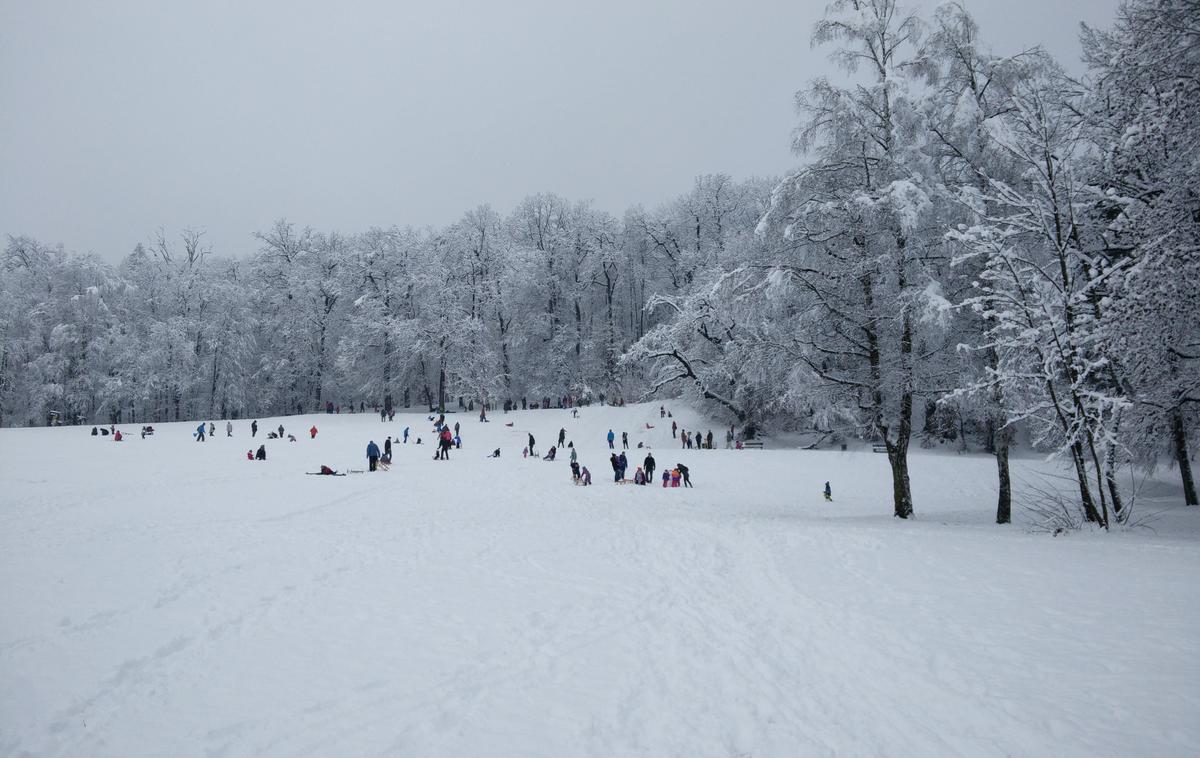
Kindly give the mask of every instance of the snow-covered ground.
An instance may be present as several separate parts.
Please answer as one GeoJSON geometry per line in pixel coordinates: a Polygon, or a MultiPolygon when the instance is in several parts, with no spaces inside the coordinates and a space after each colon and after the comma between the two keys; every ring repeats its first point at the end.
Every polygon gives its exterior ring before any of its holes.
{"type": "MultiPolygon", "coordinates": [[[[406,414],[387,425],[371,414],[260,419],[260,434],[282,422],[299,442],[268,442],[268,461],[248,462],[248,422],[202,444],[191,441],[192,424],[162,424],[152,439],[93,438],[81,428],[0,430],[0,754],[48,756],[405,756],[1200,755],[1200,510],[1163,505],[1178,498],[1168,471],[1145,487],[1138,509],[1169,509],[1151,530],[1055,537],[993,524],[995,466],[989,457],[913,451],[914,522],[892,520],[887,460],[869,451],[679,451],[655,406],[496,414],[487,425],[460,413],[465,448],[435,463],[426,415],[406,414]],[[604,435],[610,427],[653,447],[660,467],[682,461],[691,467],[695,490],[612,485],[604,435]],[[303,475],[321,466],[365,468],[364,447],[409,425],[426,445],[396,445],[392,471],[334,478],[303,475]],[[595,487],[572,486],[565,454],[555,463],[520,458],[527,431],[546,449],[563,425],[594,475],[595,487]],[[835,502],[824,503],[819,490],[831,480],[835,502]]],[[[1018,459],[1015,477],[1040,486],[1050,465],[1018,459]]],[[[688,429],[699,419],[682,409],[676,419],[688,429]]]]}

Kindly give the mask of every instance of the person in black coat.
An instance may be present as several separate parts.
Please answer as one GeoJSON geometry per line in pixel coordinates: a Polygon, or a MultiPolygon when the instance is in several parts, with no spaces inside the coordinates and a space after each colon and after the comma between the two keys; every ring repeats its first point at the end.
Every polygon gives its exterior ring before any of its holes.
{"type": "Polygon", "coordinates": [[[681,463],[677,463],[676,466],[680,473],[682,478],[683,487],[692,487],[690,479],[688,467],[681,463]]]}
{"type": "Polygon", "coordinates": [[[656,462],[653,457],[652,453],[648,453],[644,461],[643,466],[647,481],[652,481],[656,466],[656,462]]]}

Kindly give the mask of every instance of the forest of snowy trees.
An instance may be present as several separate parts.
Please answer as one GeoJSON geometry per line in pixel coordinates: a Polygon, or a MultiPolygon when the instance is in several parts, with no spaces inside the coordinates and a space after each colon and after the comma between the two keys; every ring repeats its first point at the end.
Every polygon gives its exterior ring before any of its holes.
{"type": "Polygon", "coordinates": [[[1105,526],[1127,512],[1118,478],[1128,467],[1177,466],[1189,504],[1198,503],[1189,461],[1200,413],[1200,0],[1134,0],[1122,7],[1110,30],[1082,29],[1086,76],[1072,77],[1041,49],[992,52],[969,14],[952,3],[925,17],[899,10],[893,0],[836,0],[812,34],[845,72],[840,78],[809,81],[799,92],[795,147],[802,165],[781,178],[738,181],[721,174],[700,176],[686,193],[653,211],[634,206],[622,218],[554,194],[533,194],[505,215],[483,205],[442,229],[382,228],[343,234],[282,220],[256,235],[256,252],[247,258],[217,256],[198,231],[159,232],[116,265],[23,236],[7,239],[0,285],[0,425],[45,424],[52,412],[68,422],[137,422],[282,414],[342,406],[431,406],[516,399],[687,397],[749,432],[800,428],[825,441],[857,436],[883,445],[893,472],[895,515],[913,513],[907,466],[909,445],[946,443],[994,453],[1000,485],[997,521],[1009,521],[1008,454],[1014,443],[1061,453],[1073,474],[1081,514],[1105,526]]]}

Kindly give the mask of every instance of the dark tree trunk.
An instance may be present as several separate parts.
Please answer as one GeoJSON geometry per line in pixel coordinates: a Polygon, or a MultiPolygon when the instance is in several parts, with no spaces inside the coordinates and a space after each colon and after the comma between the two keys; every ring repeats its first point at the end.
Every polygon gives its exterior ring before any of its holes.
{"type": "Polygon", "coordinates": [[[1086,519],[1090,522],[1100,524],[1102,520],[1093,500],[1087,480],[1086,467],[1082,443],[1077,441],[1071,445],[1072,458],[1080,491],[1081,503],[1084,509],[1086,519]]]}
{"type": "Polygon", "coordinates": [[[1002,432],[996,440],[994,453],[997,460],[999,489],[996,524],[1007,524],[1011,522],[1011,484],[1009,466],[1009,443],[1006,433],[1002,432]]]}
{"type": "Polygon", "coordinates": [[[1196,485],[1194,480],[1188,453],[1187,437],[1182,410],[1177,407],[1172,414],[1172,439],[1175,456],[1179,468],[1184,491],[1185,505],[1194,506],[1200,504],[1197,495],[1196,485]]]}
{"type": "Polygon", "coordinates": [[[893,483],[894,515],[897,517],[907,519],[913,514],[913,508],[907,458],[907,440],[902,440],[895,444],[887,442],[888,458],[892,473],[893,483]]]}

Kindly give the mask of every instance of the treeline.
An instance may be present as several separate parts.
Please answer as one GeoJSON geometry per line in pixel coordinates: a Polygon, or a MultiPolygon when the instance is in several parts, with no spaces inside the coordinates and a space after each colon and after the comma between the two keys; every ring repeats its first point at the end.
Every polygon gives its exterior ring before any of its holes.
{"type": "Polygon", "coordinates": [[[795,145],[805,163],[783,179],[739,182],[722,175],[700,177],[689,192],[658,210],[631,209],[622,219],[552,195],[530,196],[505,218],[484,206],[442,230],[378,229],[346,236],[279,223],[259,236],[259,252],[249,260],[217,258],[189,231],[174,243],[162,235],[114,268],[18,237],[7,244],[1,307],[0,423],[39,421],[50,408],[85,418],[171,419],[312,410],[326,401],[436,405],[449,395],[496,402],[517,397],[683,394],[748,427],[793,425],[826,436],[871,438],[885,450],[893,473],[895,515],[912,515],[907,458],[910,442],[975,444],[995,453],[999,483],[998,522],[1009,521],[1008,455],[1018,430],[1040,449],[1060,451],[1071,465],[1082,517],[1105,526],[1129,514],[1117,476],[1123,466],[1178,465],[1187,502],[1197,502],[1189,461],[1200,395],[1200,0],[1137,0],[1122,7],[1111,31],[1082,30],[1087,77],[1074,79],[1041,49],[991,53],[964,9],[947,4],[928,18],[904,12],[891,0],[838,0],[812,34],[848,72],[843,80],[816,79],[799,92],[795,145]]]}

